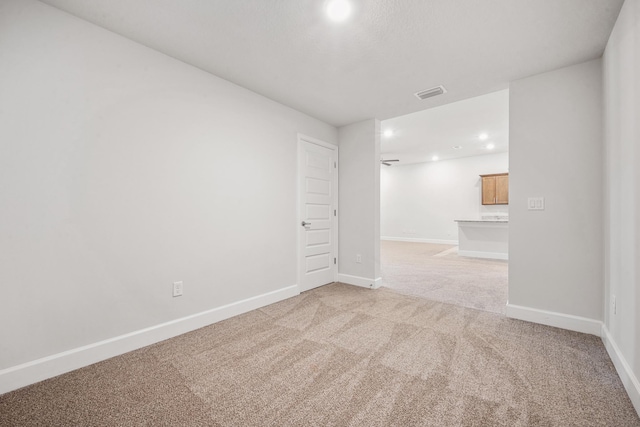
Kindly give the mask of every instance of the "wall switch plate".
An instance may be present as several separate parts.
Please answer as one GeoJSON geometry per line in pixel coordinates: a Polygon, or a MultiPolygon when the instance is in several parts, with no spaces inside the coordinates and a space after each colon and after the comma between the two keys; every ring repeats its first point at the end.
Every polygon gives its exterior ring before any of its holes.
{"type": "Polygon", "coordinates": [[[529,197],[528,200],[528,210],[544,210],[545,206],[544,197],[529,197]]]}
{"type": "Polygon", "coordinates": [[[178,282],[173,282],[173,297],[182,296],[183,294],[183,282],[181,281],[176,281],[178,282]]]}
{"type": "Polygon", "coordinates": [[[617,315],[617,311],[616,296],[614,295],[612,295],[611,302],[612,300],[612,306],[614,316],[616,313],[617,315]]]}
{"type": "Polygon", "coordinates": [[[356,263],[362,263],[362,256],[361,254],[357,254],[356,257],[356,263]]]}

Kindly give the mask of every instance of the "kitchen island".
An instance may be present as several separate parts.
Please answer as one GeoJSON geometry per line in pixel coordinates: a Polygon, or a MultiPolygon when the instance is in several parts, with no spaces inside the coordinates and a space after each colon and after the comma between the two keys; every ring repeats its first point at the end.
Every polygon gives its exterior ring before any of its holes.
{"type": "Polygon", "coordinates": [[[458,240],[459,242],[458,255],[469,257],[508,260],[508,218],[504,217],[488,217],[479,219],[460,219],[455,221],[458,223],[458,240]]]}

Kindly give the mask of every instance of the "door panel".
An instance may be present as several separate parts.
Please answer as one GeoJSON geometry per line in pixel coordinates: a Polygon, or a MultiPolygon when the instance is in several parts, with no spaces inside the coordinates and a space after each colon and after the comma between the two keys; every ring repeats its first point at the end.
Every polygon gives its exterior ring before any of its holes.
{"type": "Polygon", "coordinates": [[[306,273],[316,273],[320,271],[324,271],[330,269],[331,264],[330,259],[330,254],[324,253],[320,254],[311,256],[307,256],[306,261],[306,273]]]}
{"type": "Polygon", "coordinates": [[[331,234],[329,229],[325,229],[323,230],[310,230],[305,233],[307,240],[307,247],[317,246],[318,245],[326,245],[331,244],[331,234]]]}
{"type": "Polygon", "coordinates": [[[306,204],[306,216],[308,219],[325,220],[330,220],[330,206],[326,205],[322,205],[306,204]]]}
{"type": "Polygon", "coordinates": [[[299,285],[302,292],[334,281],[336,272],[335,257],[335,217],[334,212],[336,201],[337,177],[336,166],[337,148],[317,141],[311,141],[301,136],[299,143],[299,155],[300,211],[299,266],[299,285]]]}
{"type": "Polygon", "coordinates": [[[331,189],[330,187],[331,183],[329,180],[323,179],[310,178],[306,178],[306,189],[308,194],[310,195],[331,196],[331,189]]]}

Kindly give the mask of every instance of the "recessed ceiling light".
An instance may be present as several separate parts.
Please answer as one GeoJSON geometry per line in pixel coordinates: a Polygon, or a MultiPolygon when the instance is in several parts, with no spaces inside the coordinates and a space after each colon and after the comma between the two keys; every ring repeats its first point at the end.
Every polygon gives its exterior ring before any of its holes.
{"type": "Polygon", "coordinates": [[[383,134],[384,137],[389,137],[393,136],[394,132],[392,129],[388,129],[384,131],[383,134]]]}
{"type": "Polygon", "coordinates": [[[439,157],[437,156],[433,156],[432,159],[432,161],[438,161],[439,159],[439,157]]]}
{"type": "Polygon", "coordinates": [[[495,147],[495,145],[491,143],[489,144],[487,144],[486,148],[490,150],[494,149],[495,147]]]}
{"type": "Polygon", "coordinates": [[[488,139],[488,135],[486,133],[482,133],[477,137],[482,141],[483,141],[487,139],[488,139]]]}
{"type": "Polygon", "coordinates": [[[458,145],[451,147],[456,150],[459,150],[463,148],[462,146],[458,145]]]}
{"type": "Polygon", "coordinates": [[[330,19],[336,22],[340,22],[346,20],[349,16],[351,12],[351,4],[346,0],[331,0],[326,3],[326,12],[330,19]]]}

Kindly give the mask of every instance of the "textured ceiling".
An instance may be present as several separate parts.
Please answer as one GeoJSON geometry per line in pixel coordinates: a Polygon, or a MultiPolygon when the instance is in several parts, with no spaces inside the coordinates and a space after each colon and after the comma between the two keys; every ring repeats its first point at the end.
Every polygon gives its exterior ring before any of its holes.
{"type": "Polygon", "coordinates": [[[381,137],[381,154],[384,159],[399,159],[398,165],[432,161],[433,156],[437,156],[439,161],[456,158],[474,156],[509,151],[509,90],[503,90],[497,92],[459,101],[445,105],[383,121],[381,125],[383,133],[381,137]],[[385,130],[393,130],[393,136],[384,136],[385,130]],[[479,136],[483,133],[487,135],[487,140],[480,140],[479,136]],[[490,150],[486,147],[490,144],[495,147],[490,150]]]}
{"type": "Polygon", "coordinates": [[[91,22],[315,117],[337,126],[372,118],[386,119],[506,88],[509,81],[598,57],[602,54],[623,0],[352,0],[354,10],[351,19],[339,24],[328,22],[320,0],[41,0],[91,22]],[[424,101],[417,100],[412,93],[441,84],[449,91],[444,95],[424,101]]]}

